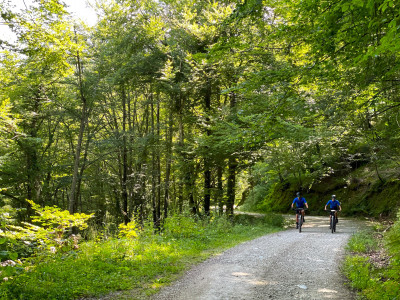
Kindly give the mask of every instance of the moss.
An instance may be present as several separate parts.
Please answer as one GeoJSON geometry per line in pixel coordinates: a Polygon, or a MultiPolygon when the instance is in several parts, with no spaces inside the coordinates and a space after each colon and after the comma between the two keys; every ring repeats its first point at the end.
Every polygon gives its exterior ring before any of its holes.
{"type": "Polygon", "coordinates": [[[372,188],[366,199],[368,209],[371,213],[371,215],[376,216],[380,215],[387,216],[393,216],[396,212],[395,208],[399,207],[400,203],[400,181],[391,181],[379,185],[373,189],[372,188]]]}
{"type": "Polygon", "coordinates": [[[352,170],[347,173],[336,174],[324,178],[318,182],[311,185],[308,191],[298,185],[297,181],[292,181],[288,180],[283,183],[279,182],[271,186],[263,201],[257,205],[258,210],[286,213],[290,211],[290,205],[297,191],[304,190],[303,194],[307,201],[310,207],[310,214],[325,215],[324,206],[333,194],[337,195],[338,200],[342,203],[343,214],[348,216],[359,215],[378,217],[386,216],[393,217],[396,211],[395,208],[400,206],[400,181],[395,174],[385,174],[386,181],[382,182],[377,176],[374,170],[367,165],[365,165],[356,170],[352,170]]]}

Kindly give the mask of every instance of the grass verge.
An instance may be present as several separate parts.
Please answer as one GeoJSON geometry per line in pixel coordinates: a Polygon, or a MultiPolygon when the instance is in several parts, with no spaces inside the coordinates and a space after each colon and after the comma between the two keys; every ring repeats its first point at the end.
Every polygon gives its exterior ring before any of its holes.
{"type": "Polygon", "coordinates": [[[350,282],[351,287],[358,291],[359,299],[384,300],[400,299],[400,254],[393,252],[392,241],[393,232],[397,229],[395,225],[388,231],[383,231],[381,225],[378,225],[374,228],[356,233],[349,241],[347,248],[348,254],[345,260],[343,270],[350,282]]]}
{"type": "Polygon", "coordinates": [[[281,229],[283,224],[283,217],[272,215],[261,218],[240,215],[233,225],[224,218],[217,218],[209,220],[194,220],[189,217],[178,216],[169,218],[162,234],[154,234],[150,226],[142,231],[137,238],[132,239],[122,238],[111,238],[106,240],[90,241],[82,244],[79,250],[62,254],[54,254],[38,255],[25,262],[20,274],[0,283],[0,299],[73,299],[96,298],[108,295],[107,299],[142,299],[157,292],[159,288],[169,283],[191,265],[205,259],[210,256],[243,242],[281,229]],[[113,297],[111,292],[117,292],[113,297]]]}

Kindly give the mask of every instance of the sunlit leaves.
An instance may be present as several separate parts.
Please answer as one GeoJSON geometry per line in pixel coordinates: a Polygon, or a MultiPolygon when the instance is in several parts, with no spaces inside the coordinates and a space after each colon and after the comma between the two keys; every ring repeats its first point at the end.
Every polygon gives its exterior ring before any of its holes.
{"type": "Polygon", "coordinates": [[[132,221],[126,224],[126,225],[122,223],[123,224],[119,224],[118,229],[119,227],[119,236],[120,238],[125,237],[129,239],[134,238],[136,238],[138,235],[137,231],[138,231],[136,222],[134,221],[132,221]]]}
{"type": "Polygon", "coordinates": [[[6,221],[2,226],[3,230],[0,230],[0,236],[6,239],[13,244],[23,244],[30,245],[32,242],[37,251],[41,247],[54,252],[58,249],[65,251],[73,249],[77,249],[79,238],[74,235],[70,236],[66,233],[75,227],[81,230],[87,228],[87,221],[94,216],[92,214],[88,215],[83,213],[72,214],[55,206],[51,207],[48,206],[42,207],[30,200],[27,200],[31,205],[36,214],[32,219],[32,223],[24,222],[19,226],[13,225],[10,221],[6,221]]]}
{"type": "Polygon", "coordinates": [[[42,1],[39,6],[32,6],[22,14],[16,15],[14,23],[18,25],[13,27],[16,32],[19,39],[21,49],[29,66],[30,71],[37,70],[37,72],[47,74],[47,77],[57,77],[61,78],[72,74],[73,70],[73,66],[67,60],[79,50],[79,46],[75,40],[72,24],[66,18],[66,12],[63,6],[57,1],[42,1]]]}
{"type": "Polygon", "coordinates": [[[57,228],[63,232],[70,228],[75,226],[82,230],[83,229],[87,228],[87,223],[88,219],[92,218],[93,214],[88,215],[83,213],[79,213],[71,214],[65,210],[64,211],[57,207],[48,207],[50,206],[42,207],[30,200],[26,200],[31,204],[37,215],[33,217],[32,221],[40,224],[45,227],[49,227],[51,229],[57,228]]]}
{"type": "Polygon", "coordinates": [[[0,104],[0,133],[1,135],[5,134],[9,134],[11,132],[15,130],[15,125],[13,118],[11,114],[11,109],[10,100],[8,99],[2,99],[2,101],[0,104]]]}

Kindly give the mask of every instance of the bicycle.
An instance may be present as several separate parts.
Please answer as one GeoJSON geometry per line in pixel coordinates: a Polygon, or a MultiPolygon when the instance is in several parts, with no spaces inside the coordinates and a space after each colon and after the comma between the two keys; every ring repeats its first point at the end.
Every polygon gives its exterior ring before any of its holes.
{"type": "Polygon", "coordinates": [[[330,228],[332,233],[336,232],[336,227],[337,219],[336,214],[337,210],[330,210],[330,228]]]}
{"type": "Polygon", "coordinates": [[[294,208],[292,209],[296,211],[296,220],[298,224],[299,233],[301,233],[302,227],[303,222],[304,224],[304,216],[302,215],[302,211],[306,210],[306,208],[294,208]],[[300,215],[300,219],[299,217],[300,215]]]}

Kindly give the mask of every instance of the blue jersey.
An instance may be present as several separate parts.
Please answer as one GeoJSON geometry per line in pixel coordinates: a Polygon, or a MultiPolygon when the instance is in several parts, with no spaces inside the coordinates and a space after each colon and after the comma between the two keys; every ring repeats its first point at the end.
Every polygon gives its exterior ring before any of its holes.
{"type": "Polygon", "coordinates": [[[296,204],[296,207],[299,208],[304,208],[304,204],[307,203],[304,197],[299,197],[301,198],[296,197],[293,201],[293,204],[296,204]]]}
{"type": "Polygon", "coordinates": [[[330,200],[328,201],[326,205],[330,205],[330,208],[333,210],[338,210],[340,205],[340,202],[339,201],[335,199],[334,201],[330,200]]]}

